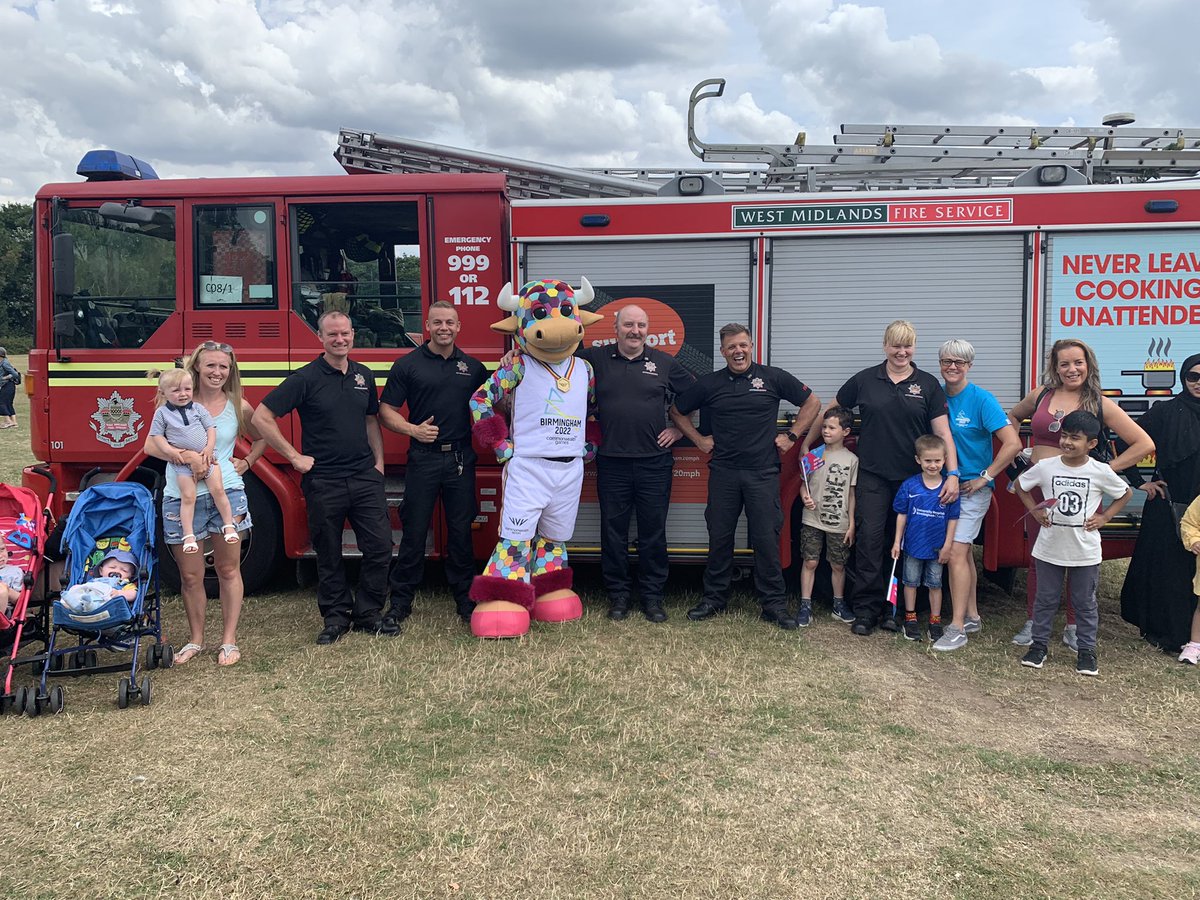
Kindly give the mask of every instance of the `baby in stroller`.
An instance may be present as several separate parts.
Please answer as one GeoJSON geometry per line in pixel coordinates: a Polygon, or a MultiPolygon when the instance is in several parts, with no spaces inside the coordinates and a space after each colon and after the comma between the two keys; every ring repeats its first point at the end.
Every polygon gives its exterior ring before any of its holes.
{"type": "Polygon", "coordinates": [[[10,564],[6,533],[0,532],[0,613],[6,619],[11,617],[24,585],[25,572],[20,567],[10,564]]]}
{"type": "Polygon", "coordinates": [[[103,554],[99,562],[88,571],[88,580],[71,586],[62,593],[61,602],[70,611],[80,613],[91,612],[103,606],[115,597],[120,596],[131,603],[136,599],[138,590],[137,580],[138,568],[135,556],[124,539],[105,539],[106,548],[98,548],[95,555],[103,554]]]}

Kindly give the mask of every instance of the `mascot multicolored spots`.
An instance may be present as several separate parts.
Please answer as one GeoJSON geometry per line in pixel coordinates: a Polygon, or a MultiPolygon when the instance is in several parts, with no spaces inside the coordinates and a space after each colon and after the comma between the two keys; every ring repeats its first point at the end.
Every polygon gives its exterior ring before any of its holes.
{"type": "Polygon", "coordinates": [[[583,278],[578,293],[567,283],[555,280],[529,281],[515,296],[509,283],[501,291],[497,305],[513,314],[490,328],[513,336],[521,353],[495,373],[471,398],[475,441],[494,450],[499,461],[505,464],[499,541],[482,574],[474,579],[469,596],[477,603],[471,619],[472,632],[479,637],[518,637],[528,632],[531,620],[562,623],[582,616],[581,600],[573,590],[565,543],[574,531],[585,462],[594,457],[598,438],[587,419],[595,404],[594,378],[590,363],[573,355],[582,340],[585,328],[604,317],[581,309],[595,297],[590,284],[583,278]],[[511,429],[494,407],[504,398],[511,398],[511,429]]]}

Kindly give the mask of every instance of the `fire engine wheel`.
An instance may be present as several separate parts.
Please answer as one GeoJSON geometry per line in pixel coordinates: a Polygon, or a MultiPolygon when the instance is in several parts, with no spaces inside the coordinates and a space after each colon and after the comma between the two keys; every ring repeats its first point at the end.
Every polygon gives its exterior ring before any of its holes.
{"type": "MultiPolygon", "coordinates": [[[[241,572],[245,594],[255,593],[270,582],[282,557],[282,524],[278,506],[271,492],[253,474],[247,474],[244,479],[247,498],[252,524],[252,529],[240,533],[241,572]]],[[[163,584],[170,591],[179,592],[180,578],[175,556],[162,539],[160,522],[159,544],[160,548],[160,577],[163,584]]],[[[212,562],[212,554],[204,554],[206,595],[210,598],[219,597],[219,584],[212,562]]]]}

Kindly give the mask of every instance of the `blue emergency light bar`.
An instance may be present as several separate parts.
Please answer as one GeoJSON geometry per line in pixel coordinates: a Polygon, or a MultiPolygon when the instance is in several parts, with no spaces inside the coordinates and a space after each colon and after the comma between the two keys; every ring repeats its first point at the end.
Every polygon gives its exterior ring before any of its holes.
{"type": "Polygon", "coordinates": [[[78,165],[76,173],[89,181],[158,180],[156,172],[148,163],[118,151],[97,149],[86,152],[78,165]]]}

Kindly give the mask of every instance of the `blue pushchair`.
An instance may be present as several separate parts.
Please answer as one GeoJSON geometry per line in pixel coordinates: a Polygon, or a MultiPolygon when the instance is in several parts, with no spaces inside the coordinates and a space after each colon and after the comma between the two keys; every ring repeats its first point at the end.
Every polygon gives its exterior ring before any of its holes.
{"type": "Polygon", "coordinates": [[[62,686],[47,690],[48,677],[55,675],[78,675],[118,671],[127,673],[118,682],[118,706],[123,709],[133,700],[147,706],[151,701],[151,681],[147,673],[138,680],[140,646],[144,638],[152,640],[145,664],[148,669],[171,667],[174,650],[162,640],[161,606],[155,546],[156,530],[155,506],[152,492],[138,483],[116,482],[91,485],[81,494],[71,510],[62,538],[66,565],[64,587],[86,584],[104,559],[119,549],[121,558],[136,562],[136,596],[131,600],[119,593],[83,606],[66,603],[67,590],[53,603],[50,634],[35,707],[57,713],[65,706],[62,686]],[[102,662],[98,653],[132,655],[129,661],[102,662]]]}

